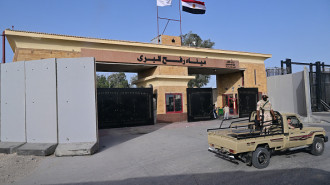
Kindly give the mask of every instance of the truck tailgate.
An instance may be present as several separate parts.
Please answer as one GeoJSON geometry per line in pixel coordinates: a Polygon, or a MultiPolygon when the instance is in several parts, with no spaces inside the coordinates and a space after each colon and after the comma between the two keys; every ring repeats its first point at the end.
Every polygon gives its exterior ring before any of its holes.
{"type": "Polygon", "coordinates": [[[218,131],[209,131],[208,134],[208,142],[210,146],[218,149],[222,149],[229,152],[229,150],[232,150],[237,151],[237,139],[231,136],[230,137],[230,132],[226,130],[220,130],[222,131],[216,130],[218,131]]]}

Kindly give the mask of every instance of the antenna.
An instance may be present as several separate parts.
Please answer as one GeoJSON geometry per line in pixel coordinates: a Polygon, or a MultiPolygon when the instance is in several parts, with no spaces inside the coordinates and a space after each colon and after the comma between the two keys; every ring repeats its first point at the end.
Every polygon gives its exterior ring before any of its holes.
{"type": "Polygon", "coordinates": [[[162,35],[164,34],[168,25],[170,21],[175,21],[180,23],[180,37],[182,41],[182,24],[181,9],[181,0],[178,0],[179,4],[179,9],[180,19],[170,19],[166,17],[159,17],[159,12],[158,7],[156,4],[157,8],[157,40],[158,44],[160,43],[160,39],[159,36],[160,38],[159,29],[159,20],[167,20],[167,22],[164,29],[162,33],[162,35]]]}

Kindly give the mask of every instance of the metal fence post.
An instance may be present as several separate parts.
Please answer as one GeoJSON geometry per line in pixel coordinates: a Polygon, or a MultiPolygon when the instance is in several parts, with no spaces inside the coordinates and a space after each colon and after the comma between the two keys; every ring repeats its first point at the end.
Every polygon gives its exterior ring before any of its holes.
{"type": "Polygon", "coordinates": [[[292,74],[292,68],[291,59],[286,59],[285,63],[286,63],[287,74],[292,74]]]}
{"type": "Polygon", "coordinates": [[[318,111],[322,111],[321,100],[322,93],[321,90],[322,90],[321,85],[321,65],[320,61],[318,61],[314,64],[316,64],[316,95],[317,109],[318,111]]]}

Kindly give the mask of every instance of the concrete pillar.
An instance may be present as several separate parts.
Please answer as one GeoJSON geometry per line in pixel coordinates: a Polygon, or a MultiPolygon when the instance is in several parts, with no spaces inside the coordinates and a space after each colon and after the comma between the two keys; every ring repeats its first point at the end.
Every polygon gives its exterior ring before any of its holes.
{"type": "Polygon", "coordinates": [[[187,85],[190,80],[196,78],[193,76],[188,76],[188,67],[174,66],[157,66],[157,67],[143,71],[138,73],[138,80],[134,83],[139,87],[148,87],[152,85],[156,94],[157,92],[157,122],[174,122],[183,121],[187,120],[187,102],[186,93],[187,85]],[[170,117],[166,112],[166,101],[165,97],[167,93],[177,93],[182,94],[182,113],[171,113],[170,117]]]}

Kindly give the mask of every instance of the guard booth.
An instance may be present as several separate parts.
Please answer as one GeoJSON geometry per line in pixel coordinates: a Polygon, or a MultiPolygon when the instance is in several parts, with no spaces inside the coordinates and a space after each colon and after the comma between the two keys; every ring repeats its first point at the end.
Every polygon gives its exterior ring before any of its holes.
{"type": "Polygon", "coordinates": [[[255,111],[257,107],[258,95],[258,88],[238,88],[239,107],[239,117],[248,117],[252,111],[255,111]]]}
{"type": "Polygon", "coordinates": [[[212,88],[187,88],[187,98],[188,116],[188,120],[189,122],[207,120],[211,120],[212,118],[213,104],[213,99],[212,88]]]}

